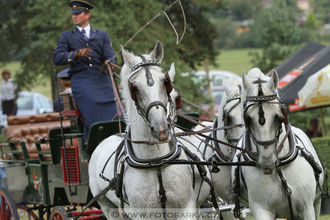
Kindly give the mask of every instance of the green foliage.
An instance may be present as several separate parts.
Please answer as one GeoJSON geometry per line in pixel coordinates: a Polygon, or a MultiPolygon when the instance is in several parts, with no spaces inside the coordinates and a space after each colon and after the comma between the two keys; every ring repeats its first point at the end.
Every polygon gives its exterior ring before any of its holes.
{"type": "MultiPolygon", "coordinates": [[[[91,25],[98,29],[106,30],[111,38],[115,52],[132,36],[147,22],[158,13],[162,14],[137,36],[126,48],[138,54],[150,51],[157,40],[162,41],[165,49],[165,57],[163,64],[168,67],[171,63],[175,62],[177,73],[186,72],[194,68],[208,58],[212,64],[217,53],[214,43],[217,34],[214,27],[205,16],[206,7],[221,7],[219,1],[207,0],[209,1],[197,0],[193,1],[187,0],[181,0],[187,19],[187,30],[185,36],[180,44],[176,46],[176,37],[165,16],[160,12],[173,1],[167,0],[154,1],[150,0],[141,0],[137,1],[129,0],[90,0],[96,6],[91,13],[91,25]]],[[[16,80],[22,88],[29,89],[35,86],[36,79],[39,74],[50,78],[54,77],[52,57],[61,33],[61,32],[75,28],[71,19],[71,11],[66,1],[22,0],[2,0],[0,4],[2,22],[0,40],[0,62],[16,59],[21,62],[21,69],[16,75],[16,80]]],[[[183,18],[180,8],[177,4],[167,11],[180,36],[183,30],[183,18]]],[[[183,90],[182,93],[190,93],[185,90],[187,78],[184,82],[176,79],[176,85],[183,90]]],[[[121,54],[117,53],[117,62],[122,65],[121,54]]],[[[189,90],[194,88],[198,91],[197,85],[192,84],[189,90]]]]}
{"type": "Polygon", "coordinates": [[[315,13],[316,16],[321,22],[325,24],[330,23],[330,14],[329,16],[330,7],[329,0],[310,0],[312,6],[313,6],[315,13]]]}
{"type": "Polygon", "coordinates": [[[218,35],[216,43],[217,48],[233,48],[234,46],[234,41],[236,37],[236,27],[232,21],[233,20],[231,20],[227,18],[223,18],[221,19],[217,19],[213,21],[218,30],[218,35]]]}
{"type": "MultiPolygon", "coordinates": [[[[317,151],[319,157],[323,164],[323,165],[328,172],[329,174],[330,170],[330,137],[328,136],[319,138],[314,138],[313,137],[312,142],[317,151]]],[[[328,184],[330,187],[330,177],[328,180],[328,184]]]]}
{"type": "Polygon", "coordinates": [[[242,21],[248,19],[254,18],[255,15],[262,6],[261,5],[262,1],[260,0],[243,0],[245,1],[239,0],[225,0],[226,4],[225,4],[227,8],[230,12],[234,19],[235,20],[242,21]]]}
{"type": "MultiPolygon", "coordinates": [[[[309,124],[311,119],[313,118],[317,118],[319,121],[319,126],[318,130],[322,131],[321,130],[321,124],[320,113],[320,109],[315,109],[313,110],[309,110],[301,112],[298,112],[292,113],[288,115],[289,117],[290,123],[296,127],[300,128],[303,130],[305,130],[309,128],[309,124]]],[[[329,118],[330,112],[330,108],[323,108],[324,117],[326,133],[327,135],[330,134],[330,116],[329,118]]]]}
{"type": "Polygon", "coordinates": [[[258,67],[265,72],[267,72],[274,67],[284,60],[291,54],[292,50],[292,45],[296,39],[298,31],[295,21],[295,15],[292,9],[286,5],[285,1],[277,1],[278,5],[271,8],[262,10],[258,15],[255,22],[255,37],[258,37],[258,40],[263,49],[262,53],[255,53],[251,54],[253,58],[252,61],[254,65],[258,67]]]}
{"type": "Polygon", "coordinates": [[[318,22],[316,17],[315,16],[313,11],[310,11],[308,15],[306,20],[305,25],[308,29],[315,30],[318,26],[318,22]]]}

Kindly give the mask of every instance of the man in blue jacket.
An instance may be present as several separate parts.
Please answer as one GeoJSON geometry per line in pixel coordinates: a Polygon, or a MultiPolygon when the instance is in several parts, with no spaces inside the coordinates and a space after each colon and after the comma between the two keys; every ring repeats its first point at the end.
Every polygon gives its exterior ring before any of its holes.
{"type": "Polygon", "coordinates": [[[109,36],[105,31],[97,30],[89,25],[89,20],[91,15],[89,10],[93,9],[93,5],[83,0],[73,0],[68,3],[72,9],[72,18],[76,28],[62,33],[54,54],[53,60],[55,65],[63,65],[70,64],[69,73],[71,77],[71,85],[74,98],[77,105],[84,119],[84,140],[87,141],[89,129],[92,124],[99,121],[105,121],[112,120],[115,116],[117,112],[112,87],[109,76],[105,72],[99,73],[99,70],[102,65],[110,62],[114,58],[114,54],[109,36]]]}

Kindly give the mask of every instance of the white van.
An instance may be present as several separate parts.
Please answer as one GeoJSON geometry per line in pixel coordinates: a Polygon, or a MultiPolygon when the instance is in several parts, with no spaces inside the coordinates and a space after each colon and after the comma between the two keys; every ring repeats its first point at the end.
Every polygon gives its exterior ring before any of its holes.
{"type": "MultiPolygon", "coordinates": [[[[210,70],[209,73],[209,78],[210,76],[212,82],[211,87],[213,95],[213,98],[215,106],[215,112],[218,112],[218,109],[222,99],[224,92],[224,82],[229,79],[231,78],[235,78],[239,80],[241,80],[240,76],[232,72],[223,70],[210,70]]],[[[206,75],[205,71],[201,70],[197,71],[193,73],[198,77],[206,79],[206,75]]],[[[203,107],[207,107],[208,109],[208,105],[204,106],[203,104],[203,107]]],[[[206,96],[207,95],[207,91],[205,91],[206,96]]]]}

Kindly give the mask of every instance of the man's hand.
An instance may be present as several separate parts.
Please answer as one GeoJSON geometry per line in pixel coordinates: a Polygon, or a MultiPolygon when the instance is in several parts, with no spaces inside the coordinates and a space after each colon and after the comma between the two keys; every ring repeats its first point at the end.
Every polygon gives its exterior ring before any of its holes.
{"type": "Polygon", "coordinates": [[[75,60],[76,59],[80,57],[90,57],[92,54],[92,49],[88,48],[81,48],[83,49],[76,50],[74,56],[75,60]]]}
{"type": "Polygon", "coordinates": [[[109,64],[111,68],[112,72],[113,71],[115,67],[113,67],[115,66],[111,64],[113,63],[109,60],[105,60],[105,63],[104,61],[105,66],[109,64]]]}

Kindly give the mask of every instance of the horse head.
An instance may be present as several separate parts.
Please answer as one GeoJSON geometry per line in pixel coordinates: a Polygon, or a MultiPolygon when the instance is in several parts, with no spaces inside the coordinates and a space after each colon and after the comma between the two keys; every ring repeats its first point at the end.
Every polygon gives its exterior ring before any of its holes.
{"type": "MultiPolygon", "coordinates": [[[[242,90],[242,82],[236,79],[232,78],[226,82],[224,87],[225,91],[225,103],[222,109],[222,118],[224,126],[228,126],[239,125],[243,123],[242,112],[242,104],[241,100],[242,100],[241,96],[242,90]]],[[[237,144],[244,131],[243,126],[236,126],[236,127],[225,129],[224,132],[225,137],[229,143],[233,144],[237,144]]]]}
{"type": "Polygon", "coordinates": [[[277,151],[280,135],[282,131],[282,123],[286,117],[283,115],[282,106],[279,100],[277,91],[278,83],[278,74],[274,69],[269,77],[265,75],[257,68],[252,68],[249,72],[246,77],[243,73],[243,84],[244,90],[243,94],[244,106],[244,111],[243,115],[246,128],[246,138],[247,138],[254,143],[255,149],[258,155],[257,160],[257,165],[263,169],[264,174],[272,174],[278,158],[277,151]]]}
{"type": "MultiPolygon", "coordinates": [[[[163,58],[163,46],[158,40],[153,50],[150,54],[145,54],[137,56],[122,48],[122,55],[125,63],[121,72],[123,91],[123,95],[127,105],[128,115],[132,115],[133,111],[137,113],[142,117],[145,123],[149,125],[152,136],[160,142],[168,140],[170,131],[170,126],[169,121],[172,119],[166,117],[172,113],[167,111],[172,107],[168,108],[168,104],[173,105],[170,96],[172,89],[172,83],[175,74],[174,65],[173,65],[168,73],[160,64],[163,58]]],[[[130,122],[132,123],[132,120],[136,120],[136,118],[131,118],[130,122]]]]}

